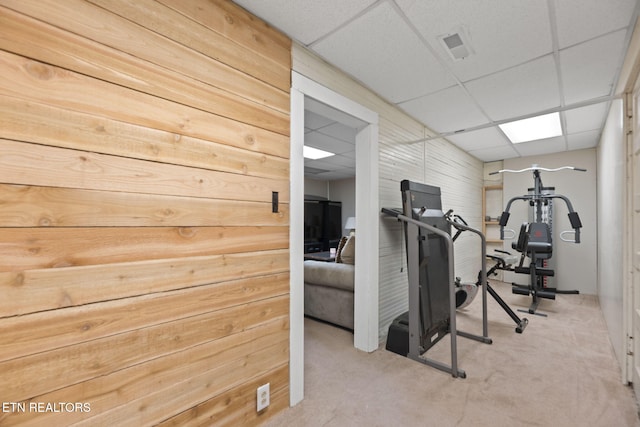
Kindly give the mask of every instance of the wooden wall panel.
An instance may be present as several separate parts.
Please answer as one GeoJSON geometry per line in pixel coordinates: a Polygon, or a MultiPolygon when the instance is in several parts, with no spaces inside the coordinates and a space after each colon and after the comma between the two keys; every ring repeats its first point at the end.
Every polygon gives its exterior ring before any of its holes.
{"type": "Polygon", "coordinates": [[[14,410],[0,412],[0,425],[235,425],[260,422],[288,406],[289,312],[289,102],[291,41],[228,0],[65,0],[0,0],[0,204],[0,389],[3,402],[15,402],[14,410]],[[271,382],[271,406],[260,414],[255,411],[256,387],[271,382]],[[47,411],[45,406],[70,401],[73,411],[47,411]],[[273,193],[278,193],[278,205],[272,206],[273,193]]]}
{"type": "MultiPolygon", "coordinates": [[[[243,386],[242,378],[248,378],[246,370],[249,363],[260,363],[260,356],[275,359],[275,372],[264,371],[261,376],[267,381],[280,381],[281,368],[288,370],[287,359],[288,319],[280,318],[265,323],[260,326],[194,347],[121,370],[39,396],[37,402],[69,402],[81,395],[91,403],[91,412],[77,412],[65,415],[65,421],[69,424],[85,420],[91,425],[125,425],[138,426],[152,424],[142,422],[141,418],[154,416],[159,419],[165,419],[170,412],[161,410],[149,411],[149,406],[156,406],[166,400],[173,400],[181,397],[174,386],[182,386],[192,378],[206,375],[204,383],[200,388],[201,398],[195,399],[206,404],[208,395],[212,399],[230,400],[234,389],[243,386]],[[129,420],[117,419],[119,410],[126,410],[130,416],[129,420]],[[205,388],[223,390],[223,393],[201,392],[205,388]],[[96,413],[100,413],[101,423],[94,423],[96,413]],[[160,395],[168,395],[163,401],[160,395]],[[264,351],[269,346],[276,347],[264,351]],[[155,397],[158,403],[152,402],[155,397]]],[[[56,424],[59,414],[26,412],[21,414],[11,413],[0,414],[0,421],[3,425],[18,425],[35,421],[44,425],[56,424]]],[[[233,414],[221,413],[209,425],[226,424],[218,420],[226,417],[233,418],[233,414]]],[[[174,411],[175,415],[189,410],[189,406],[183,402],[184,411],[174,411]]],[[[247,403],[241,410],[246,412],[249,407],[247,403]]],[[[255,399],[250,408],[255,412],[255,399]]],[[[255,398],[255,387],[251,392],[255,398]]],[[[253,384],[253,379],[247,382],[253,384]]]]}
{"type": "Polygon", "coordinates": [[[62,187],[130,192],[134,193],[200,197],[220,199],[271,202],[273,191],[279,192],[281,202],[288,202],[289,185],[287,181],[208,170],[106,155],[96,153],[16,142],[0,138],[4,154],[0,159],[0,182],[42,186],[48,186],[52,182],[62,187]]]}
{"type": "Polygon", "coordinates": [[[238,426],[255,425],[258,420],[255,411],[251,410],[250,405],[254,401],[256,388],[265,382],[268,377],[270,381],[271,406],[281,410],[289,407],[288,386],[288,371],[284,368],[279,368],[278,370],[268,373],[269,377],[263,376],[246,385],[236,388],[232,393],[228,393],[225,399],[217,397],[184,412],[177,416],[159,424],[160,427],[181,427],[185,425],[210,426],[217,423],[238,426]]]}
{"type": "Polygon", "coordinates": [[[53,104],[62,108],[134,124],[145,127],[162,130],[188,136],[205,139],[242,146],[259,144],[263,146],[262,150],[267,151],[271,141],[275,141],[274,155],[288,155],[288,151],[282,154],[282,140],[287,140],[286,136],[261,129],[189,106],[113,84],[6,52],[0,51],[0,73],[13,76],[10,81],[5,79],[0,80],[0,93],[14,97],[47,104],[53,104]],[[281,150],[275,153],[278,146],[281,150]]]}
{"type": "Polygon", "coordinates": [[[278,273],[287,267],[281,250],[263,255],[239,254],[230,254],[215,256],[161,259],[149,261],[99,265],[87,267],[49,268],[34,270],[23,270],[16,272],[0,273],[0,288],[5,296],[0,306],[0,315],[23,314],[93,303],[101,301],[142,295],[153,292],[163,292],[175,289],[180,286],[199,286],[205,284],[269,273],[278,273]],[[29,305],[23,304],[23,299],[28,299],[29,305]],[[86,276],[91,277],[91,281],[88,285],[86,276]]]}
{"type": "Polygon", "coordinates": [[[53,187],[0,184],[0,199],[4,201],[0,208],[0,227],[36,227],[41,226],[60,227],[145,226],[242,226],[250,223],[256,226],[282,226],[288,224],[288,205],[282,204],[276,216],[271,211],[271,203],[202,198],[73,189],[53,187]]]}
{"type": "MultiPolygon", "coordinates": [[[[249,135],[245,138],[236,140],[226,139],[223,144],[161,130],[148,128],[68,110],[56,108],[30,101],[0,95],[0,124],[5,138],[20,141],[126,157],[134,156],[139,159],[262,177],[278,179],[285,179],[289,177],[288,144],[286,137],[280,137],[260,143],[255,137],[249,135]],[[260,150],[274,154],[266,154],[260,150]]],[[[240,128],[234,131],[242,134],[240,128]]]]}
{"type": "Polygon", "coordinates": [[[77,343],[73,345],[10,360],[0,363],[3,374],[0,378],[0,387],[4,393],[19,401],[55,390],[65,383],[73,384],[117,371],[122,366],[132,366],[177,352],[251,328],[275,315],[286,316],[288,309],[288,297],[234,306],[230,308],[188,317],[180,321],[160,323],[156,325],[89,341],[77,343]]]}
{"type": "MultiPolygon", "coordinates": [[[[186,45],[171,39],[171,34],[157,33],[102,8],[91,4],[85,0],[66,0],[62,2],[55,0],[25,1],[20,0],[3,0],[2,4],[13,10],[53,25],[86,38],[162,67],[170,69],[246,98],[284,112],[289,112],[288,90],[279,89],[256,78],[247,79],[243,71],[235,69],[219,61],[214,57],[204,55],[191,48],[190,44],[186,45]]],[[[126,1],[121,1],[114,7],[118,10],[128,7],[126,1]]],[[[164,32],[174,29],[172,22],[166,20],[164,32]]],[[[244,70],[253,76],[260,72],[255,65],[251,70],[244,70]]],[[[268,37],[268,28],[264,28],[261,35],[268,37]]],[[[207,3],[202,1],[204,9],[207,3]]]]}
{"type": "Polygon", "coordinates": [[[126,227],[74,228],[50,227],[28,228],[0,228],[0,271],[24,271],[23,276],[28,277],[28,270],[55,268],[57,274],[62,267],[96,265],[137,261],[149,261],[157,259],[169,259],[220,254],[229,254],[262,250],[280,249],[288,246],[288,229],[284,227],[245,227],[126,227]]]}
{"type": "MultiPolygon", "coordinates": [[[[273,67],[284,66],[290,69],[291,59],[291,42],[285,35],[268,30],[269,25],[245,12],[238,11],[233,4],[225,1],[215,0],[209,1],[204,8],[200,0],[157,0],[161,3],[178,11],[204,26],[223,35],[228,38],[233,40],[239,45],[273,64],[273,67]],[[265,28],[269,33],[269,37],[264,37],[265,28]]],[[[280,83],[273,82],[273,85],[288,91],[290,86],[290,75],[275,74],[280,83]]]]}
{"type": "MultiPolygon", "coordinates": [[[[150,65],[137,57],[125,54],[118,50],[67,32],[38,20],[21,15],[11,10],[1,8],[0,13],[0,24],[8,37],[0,40],[0,46],[8,51],[44,62],[138,90],[142,92],[181,102],[213,113],[251,123],[259,127],[282,133],[288,133],[288,117],[286,113],[275,109],[264,109],[258,104],[248,99],[236,97],[230,94],[226,90],[214,87],[194,78],[189,78],[173,70],[150,65]],[[154,73],[154,79],[149,81],[146,77],[150,72],[154,73]]],[[[271,67],[255,67],[256,70],[282,70],[286,66],[282,64],[275,64],[271,67]]],[[[235,48],[241,47],[234,43],[235,48]]]]}
{"type": "MultiPolygon", "coordinates": [[[[219,276],[214,276],[200,281],[211,283],[184,289],[168,290],[154,286],[152,293],[148,292],[134,298],[119,298],[104,302],[98,301],[99,305],[89,308],[83,305],[78,305],[62,310],[35,313],[29,316],[15,316],[4,320],[0,326],[0,362],[39,352],[48,351],[91,340],[151,326],[160,321],[171,321],[183,317],[192,316],[240,304],[249,299],[265,299],[287,294],[289,275],[285,273],[263,277],[256,268],[252,276],[243,279],[227,281],[219,276]],[[34,331],[27,335],[22,332],[26,330],[34,331]]],[[[264,265],[262,270],[270,272],[264,265]]]]}
{"type": "MultiPolygon", "coordinates": [[[[285,91],[289,90],[290,84],[287,65],[289,61],[285,55],[280,63],[270,59],[272,67],[263,67],[264,62],[269,56],[261,58],[256,55],[256,51],[237,43],[221,34],[206,27],[199,18],[202,13],[192,12],[186,7],[180,9],[181,1],[172,1],[166,2],[166,6],[153,0],[138,0],[134,2],[128,2],[120,0],[88,0],[92,3],[104,8],[154,32],[168,36],[173,40],[207,56],[216,58],[220,63],[226,64],[234,69],[246,72],[250,70],[255,77],[285,91]],[[176,12],[172,7],[178,8],[176,12]]],[[[269,45],[263,47],[270,49],[269,45]]]]}

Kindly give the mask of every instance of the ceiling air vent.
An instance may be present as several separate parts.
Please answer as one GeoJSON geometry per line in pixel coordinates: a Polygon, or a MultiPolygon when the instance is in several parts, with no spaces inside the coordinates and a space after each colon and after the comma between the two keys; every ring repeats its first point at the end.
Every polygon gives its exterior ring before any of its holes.
{"type": "Polygon", "coordinates": [[[459,29],[452,33],[441,35],[437,37],[444,49],[455,62],[466,58],[474,53],[475,53],[469,41],[469,38],[463,29],[459,29]]]}

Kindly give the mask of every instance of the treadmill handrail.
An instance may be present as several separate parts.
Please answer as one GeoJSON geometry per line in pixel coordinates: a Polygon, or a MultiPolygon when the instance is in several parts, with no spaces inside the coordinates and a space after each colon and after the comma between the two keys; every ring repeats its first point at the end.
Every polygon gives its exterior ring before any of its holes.
{"type": "MultiPolygon", "coordinates": [[[[483,308],[483,336],[480,336],[457,330],[456,323],[456,290],[455,279],[454,244],[452,236],[447,232],[425,223],[409,217],[394,209],[383,208],[382,212],[405,223],[405,230],[408,236],[415,237],[415,241],[407,242],[407,254],[409,261],[408,273],[409,277],[409,347],[407,357],[452,374],[453,377],[466,377],[466,372],[458,369],[457,358],[457,335],[488,344],[493,342],[488,336],[487,309],[486,311],[487,299],[486,295],[488,287],[486,269],[484,260],[486,256],[486,240],[484,234],[480,231],[459,223],[455,223],[455,227],[477,233],[481,237],[483,258],[482,267],[482,280],[486,286],[482,286],[483,308]],[[419,343],[419,337],[421,333],[421,323],[418,318],[421,311],[419,294],[418,275],[419,232],[420,228],[430,231],[444,239],[447,250],[449,277],[449,332],[452,336],[450,341],[451,351],[451,366],[426,358],[422,359],[419,343]]],[[[446,220],[451,223],[451,219],[445,216],[446,220]]]]}
{"type": "MultiPolygon", "coordinates": [[[[443,238],[447,249],[449,289],[449,324],[450,332],[453,336],[457,335],[456,318],[455,313],[456,309],[455,302],[455,281],[454,258],[453,241],[450,234],[433,226],[406,216],[402,214],[398,214],[396,218],[414,226],[425,229],[443,238]]],[[[410,305],[409,332],[410,336],[416,336],[420,334],[417,318],[419,311],[419,303],[415,295],[412,299],[411,291],[414,287],[410,287],[410,305]],[[412,303],[417,305],[411,310],[412,303]]],[[[457,365],[457,343],[455,338],[450,339],[451,351],[451,372],[454,377],[464,376],[464,372],[459,371],[457,365]]],[[[412,359],[420,361],[420,350],[414,345],[415,340],[410,339],[409,344],[409,352],[408,356],[412,359]]],[[[411,252],[415,251],[415,256],[417,256],[417,251],[418,241],[408,246],[408,258],[412,258],[411,252]]],[[[409,268],[409,274],[411,274],[411,268],[409,268]]],[[[415,287],[416,294],[418,288],[415,287]]]]}
{"type": "MultiPolygon", "coordinates": [[[[488,337],[487,308],[487,300],[486,296],[487,286],[487,279],[486,262],[481,262],[481,274],[480,278],[483,289],[483,337],[488,337]]],[[[481,242],[481,252],[482,260],[486,260],[486,236],[479,230],[464,224],[448,219],[447,220],[450,224],[456,228],[471,232],[479,235],[481,242]]]]}
{"type": "MultiPolygon", "coordinates": [[[[444,238],[446,244],[448,255],[449,282],[450,296],[450,313],[456,313],[455,296],[455,283],[454,248],[453,237],[448,233],[438,228],[406,216],[402,214],[393,215],[400,220],[410,223],[428,230],[444,238]]],[[[488,338],[487,305],[487,300],[486,296],[487,288],[487,281],[486,262],[481,262],[481,277],[483,296],[483,337],[488,338]]],[[[482,260],[486,259],[486,237],[481,231],[470,226],[459,223],[453,221],[447,218],[447,222],[453,225],[457,228],[472,232],[480,236],[481,242],[481,250],[482,260]]],[[[459,334],[456,328],[455,315],[453,315],[450,322],[451,334],[459,334]]],[[[452,368],[455,372],[457,369],[456,363],[452,362],[452,368]]],[[[452,348],[454,345],[455,340],[452,340],[452,348]]],[[[467,333],[463,335],[469,337],[467,333]]],[[[454,353],[456,349],[451,349],[454,353]]]]}

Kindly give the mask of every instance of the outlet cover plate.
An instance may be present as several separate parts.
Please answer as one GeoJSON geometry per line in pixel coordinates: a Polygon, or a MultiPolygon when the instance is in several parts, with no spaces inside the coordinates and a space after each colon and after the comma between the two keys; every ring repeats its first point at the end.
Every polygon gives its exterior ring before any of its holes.
{"type": "Polygon", "coordinates": [[[263,410],[270,405],[270,382],[257,388],[257,411],[259,412],[263,410]]]}

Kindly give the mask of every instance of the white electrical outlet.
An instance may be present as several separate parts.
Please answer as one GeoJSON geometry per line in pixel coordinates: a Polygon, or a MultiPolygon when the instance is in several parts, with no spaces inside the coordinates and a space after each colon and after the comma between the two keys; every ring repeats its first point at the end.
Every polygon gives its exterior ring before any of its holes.
{"type": "Polygon", "coordinates": [[[263,410],[270,405],[270,382],[257,388],[257,411],[259,412],[263,410]]]}

